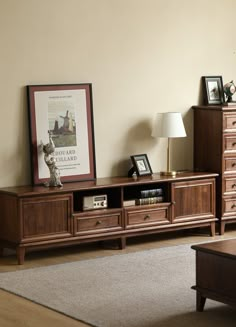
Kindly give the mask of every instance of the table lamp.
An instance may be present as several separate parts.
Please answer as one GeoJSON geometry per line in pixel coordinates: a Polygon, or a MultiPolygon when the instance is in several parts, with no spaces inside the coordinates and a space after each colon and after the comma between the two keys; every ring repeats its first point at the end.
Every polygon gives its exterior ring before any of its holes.
{"type": "Polygon", "coordinates": [[[170,170],[170,139],[173,138],[186,137],[186,133],[182,118],[181,113],[177,112],[168,112],[164,113],[158,113],[152,130],[152,136],[156,138],[168,138],[167,155],[167,171],[160,172],[161,175],[170,176],[174,177],[175,175],[176,177],[176,171],[174,171],[170,170]]]}

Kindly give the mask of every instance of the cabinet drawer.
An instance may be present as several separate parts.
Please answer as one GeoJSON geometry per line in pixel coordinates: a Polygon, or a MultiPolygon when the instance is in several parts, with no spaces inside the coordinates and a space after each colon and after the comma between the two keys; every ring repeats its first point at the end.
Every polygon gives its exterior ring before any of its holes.
{"type": "Polygon", "coordinates": [[[224,138],[224,152],[235,152],[236,154],[236,135],[231,135],[229,136],[225,135],[224,138]]]}
{"type": "Polygon", "coordinates": [[[234,114],[223,114],[223,125],[224,131],[236,131],[236,113],[232,113],[234,114]]]}
{"type": "Polygon", "coordinates": [[[224,179],[223,184],[223,192],[226,193],[236,192],[236,176],[227,178],[224,179]]]}
{"type": "Polygon", "coordinates": [[[169,212],[170,204],[166,204],[164,205],[160,205],[153,208],[146,208],[149,206],[143,206],[142,209],[133,209],[126,210],[126,228],[142,227],[151,225],[156,224],[169,224],[170,222],[170,214],[169,212]]]}
{"type": "Polygon", "coordinates": [[[232,213],[236,214],[236,198],[225,198],[223,201],[224,207],[223,205],[224,209],[224,213],[227,215],[228,214],[232,214],[232,213]]]}
{"type": "Polygon", "coordinates": [[[102,232],[106,232],[114,230],[118,230],[122,229],[122,215],[121,211],[117,212],[110,213],[102,211],[99,213],[101,214],[95,213],[88,215],[75,215],[73,216],[74,220],[74,230],[75,234],[93,233],[102,232]]]}
{"type": "Polygon", "coordinates": [[[236,157],[230,157],[228,158],[224,158],[223,163],[224,161],[224,171],[227,172],[233,171],[231,172],[236,172],[236,157]]]}

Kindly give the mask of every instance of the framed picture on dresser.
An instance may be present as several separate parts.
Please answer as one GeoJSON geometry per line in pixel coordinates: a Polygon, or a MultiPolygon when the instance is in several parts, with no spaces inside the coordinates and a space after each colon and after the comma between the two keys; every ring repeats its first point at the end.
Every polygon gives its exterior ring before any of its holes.
{"type": "Polygon", "coordinates": [[[223,83],[222,76],[202,76],[203,99],[205,105],[219,105],[224,103],[225,101],[224,96],[223,83]]]}

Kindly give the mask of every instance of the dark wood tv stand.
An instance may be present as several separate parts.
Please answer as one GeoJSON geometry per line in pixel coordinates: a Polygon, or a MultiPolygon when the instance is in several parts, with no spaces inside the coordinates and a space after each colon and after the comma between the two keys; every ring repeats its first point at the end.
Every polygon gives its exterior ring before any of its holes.
{"type": "Polygon", "coordinates": [[[43,186],[26,186],[12,187],[0,189],[0,250],[2,254],[4,248],[16,248],[18,263],[23,265],[26,249],[57,247],[95,241],[113,239],[119,240],[121,249],[126,246],[126,237],[204,226],[210,226],[210,235],[215,235],[215,179],[218,175],[214,173],[200,173],[188,172],[180,173],[175,177],[165,177],[155,173],[151,176],[134,178],[130,177],[102,178],[91,181],[65,183],[62,188],[47,188],[43,186]],[[155,204],[125,206],[126,201],[139,197],[140,190],[163,188],[163,202],[155,204]],[[87,211],[83,211],[83,197],[88,196],[107,194],[108,208],[87,211]]]}

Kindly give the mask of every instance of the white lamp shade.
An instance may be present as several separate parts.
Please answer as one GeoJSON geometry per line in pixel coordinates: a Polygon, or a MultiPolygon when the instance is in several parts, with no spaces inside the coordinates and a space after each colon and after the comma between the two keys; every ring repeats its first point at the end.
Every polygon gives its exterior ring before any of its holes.
{"type": "Polygon", "coordinates": [[[181,113],[177,112],[168,112],[164,113],[158,113],[155,120],[152,131],[152,136],[156,138],[160,137],[161,138],[173,138],[186,137],[186,133],[182,118],[181,113]]]}

